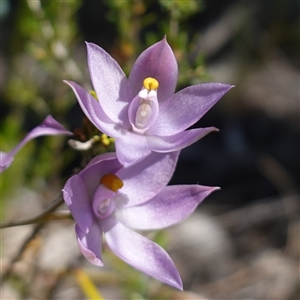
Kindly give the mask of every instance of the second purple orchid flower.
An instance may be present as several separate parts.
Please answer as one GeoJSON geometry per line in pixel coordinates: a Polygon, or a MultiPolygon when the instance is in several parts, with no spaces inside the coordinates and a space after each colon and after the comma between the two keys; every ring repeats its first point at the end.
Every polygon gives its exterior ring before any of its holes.
{"type": "Polygon", "coordinates": [[[143,160],[152,152],[167,153],[179,150],[190,145],[217,128],[213,127],[186,130],[200,119],[232,86],[228,84],[216,83],[197,84],[186,88],[174,94],[177,82],[178,68],[176,60],[172,50],[164,37],[164,39],[148,48],[139,56],[133,66],[128,79],[116,61],[105,51],[95,44],[87,43],[88,63],[91,79],[97,95],[98,101],[79,85],[70,81],[66,81],[72,88],[84,113],[99,130],[115,139],[116,153],[119,160],[125,167],[143,160]]]}
{"type": "Polygon", "coordinates": [[[106,153],[96,157],[78,174],[70,178],[63,189],[64,198],[76,222],[76,234],[79,247],[83,255],[92,263],[99,266],[103,266],[102,257],[102,234],[104,234],[108,245],[114,253],[126,262],[141,271],[157,279],[181,290],[182,284],[180,276],[173,262],[164,249],[131,229],[144,230],[151,230],[162,229],[175,224],[187,218],[204,198],[218,188],[195,185],[182,185],[166,186],[172,175],[176,165],[179,151],[167,154],[153,153],[142,161],[129,167],[122,166],[114,153],[106,153]]]}

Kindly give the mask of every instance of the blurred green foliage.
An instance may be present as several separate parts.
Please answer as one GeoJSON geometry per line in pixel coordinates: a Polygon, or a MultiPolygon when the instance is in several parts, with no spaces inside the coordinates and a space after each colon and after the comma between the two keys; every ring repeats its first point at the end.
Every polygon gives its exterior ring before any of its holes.
{"type": "MultiPolygon", "coordinates": [[[[74,62],[72,50],[76,41],[75,36],[79,37],[75,14],[80,5],[80,1],[59,2],[55,1],[21,1],[18,6],[12,31],[12,35],[9,41],[9,64],[3,96],[6,108],[9,112],[1,122],[1,150],[8,151],[14,147],[26,134],[30,130],[41,122],[47,114],[52,114],[58,120],[65,124],[65,117],[74,103],[74,98],[64,96],[67,88],[61,81],[66,78],[80,80],[82,76],[77,64],[74,62]]],[[[59,137],[47,137],[32,141],[17,154],[12,165],[1,177],[1,189],[3,198],[18,185],[32,183],[35,179],[47,181],[60,175],[61,168],[66,159],[62,153],[65,138],[59,137]],[[14,184],[10,184],[12,177],[14,184]]]]}

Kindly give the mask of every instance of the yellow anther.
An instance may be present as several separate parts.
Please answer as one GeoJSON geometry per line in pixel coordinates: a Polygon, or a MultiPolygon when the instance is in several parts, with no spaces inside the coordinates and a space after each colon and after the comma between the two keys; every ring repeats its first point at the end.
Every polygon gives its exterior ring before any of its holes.
{"type": "Polygon", "coordinates": [[[109,138],[102,138],[102,144],[105,146],[109,146],[110,142],[109,138]]]}
{"type": "Polygon", "coordinates": [[[107,135],[106,134],[102,134],[101,137],[101,141],[104,146],[109,146],[109,145],[111,142],[107,135]]]}
{"type": "Polygon", "coordinates": [[[143,83],[144,89],[145,87],[148,91],[153,90],[157,90],[159,86],[159,83],[155,78],[149,77],[145,79],[144,79],[143,83]]]}
{"type": "Polygon", "coordinates": [[[109,174],[105,174],[102,178],[101,177],[100,184],[102,184],[107,188],[115,192],[119,189],[123,187],[124,184],[122,180],[114,174],[109,174]]]}

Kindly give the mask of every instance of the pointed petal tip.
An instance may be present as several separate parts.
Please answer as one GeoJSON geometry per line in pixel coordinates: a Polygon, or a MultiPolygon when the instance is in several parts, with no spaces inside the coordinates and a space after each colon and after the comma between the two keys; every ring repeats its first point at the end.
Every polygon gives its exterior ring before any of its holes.
{"type": "Polygon", "coordinates": [[[79,249],[85,258],[91,263],[95,265],[100,267],[104,266],[103,262],[102,261],[102,232],[98,224],[92,224],[89,227],[88,233],[86,235],[80,228],[78,222],[75,226],[75,231],[77,239],[77,242],[79,249]]]}
{"type": "Polygon", "coordinates": [[[227,90],[226,91],[225,93],[230,90],[230,89],[235,87],[236,86],[231,84],[220,82],[211,83],[207,82],[208,83],[203,83],[200,85],[214,85],[216,87],[218,86],[223,88],[227,90]]]}
{"type": "Polygon", "coordinates": [[[99,259],[95,257],[92,259],[88,259],[91,263],[97,266],[102,267],[104,266],[103,262],[99,259]]]}
{"type": "Polygon", "coordinates": [[[89,49],[93,47],[94,46],[99,47],[99,46],[91,42],[85,41],[85,42],[87,53],[89,53],[89,49]]]}
{"type": "Polygon", "coordinates": [[[221,130],[218,128],[213,126],[209,128],[211,128],[211,131],[209,132],[218,132],[221,130]]]}
{"type": "Polygon", "coordinates": [[[69,80],[63,80],[63,82],[69,86],[73,91],[75,95],[77,94],[76,87],[78,84],[76,82],[69,80]]]}
{"type": "Polygon", "coordinates": [[[88,53],[89,51],[89,49],[94,48],[102,49],[101,48],[101,47],[94,43],[85,41],[86,46],[88,53]]]}
{"type": "Polygon", "coordinates": [[[175,288],[176,288],[181,291],[183,291],[183,286],[182,281],[180,275],[179,275],[176,281],[177,282],[172,283],[168,283],[175,288]]]}
{"type": "Polygon", "coordinates": [[[207,192],[206,197],[207,197],[214,192],[219,191],[217,190],[221,190],[221,188],[219,187],[206,187],[208,188],[206,192],[207,192]]]}
{"type": "Polygon", "coordinates": [[[98,258],[95,255],[95,254],[90,251],[89,250],[90,253],[87,252],[89,251],[86,251],[87,253],[85,254],[82,252],[85,257],[88,261],[94,265],[101,267],[105,266],[104,265],[102,261],[98,258]]]}
{"type": "Polygon", "coordinates": [[[227,92],[233,88],[235,87],[235,85],[227,84],[228,87],[227,92]]]}
{"type": "Polygon", "coordinates": [[[179,273],[172,260],[165,250],[160,246],[152,241],[149,240],[145,237],[131,230],[117,221],[109,218],[102,223],[107,244],[112,251],[125,262],[142,272],[158,280],[176,288],[182,291],[182,282],[179,273]]]}
{"type": "Polygon", "coordinates": [[[215,191],[221,190],[221,187],[213,187],[212,190],[212,192],[215,191]]]}
{"type": "Polygon", "coordinates": [[[207,197],[212,193],[221,189],[220,187],[205,186],[198,184],[194,185],[192,186],[194,186],[194,190],[196,194],[202,194],[204,193],[205,195],[203,199],[203,200],[207,197]]]}
{"type": "Polygon", "coordinates": [[[91,52],[96,49],[96,51],[100,51],[103,50],[103,51],[105,50],[98,45],[92,42],[89,42],[85,41],[86,46],[88,54],[90,53],[88,52],[91,52]]]}
{"type": "Polygon", "coordinates": [[[63,80],[63,82],[72,88],[73,81],[65,80],[63,80]]]}
{"type": "Polygon", "coordinates": [[[9,153],[5,153],[7,152],[0,151],[0,173],[1,173],[5,170],[10,166],[14,159],[14,157],[9,153]]]}
{"type": "Polygon", "coordinates": [[[96,256],[94,252],[86,248],[85,247],[79,239],[77,240],[79,248],[83,255],[88,261],[94,265],[98,266],[99,267],[103,267],[104,265],[101,259],[97,257],[96,256]]]}
{"type": "Polygon", "coordinates": [[[203,187],[210,191],[214,191],[222,189],[221,188],[217,186],[201,186],[203,187]]]}
{"type": "Polygon", "coordinates": [[[204,200],[214,192],[220,190],[220,187],[215,187],[207,186],[197,185],[199,184],[195,185],[196,189],[194,190],[198,192],[195,192],[200,196],[198,204],[202,203],[204,200]]]}
{"type": "Polygon", "coordinates": [[[229,89],[227,90],[229,90],[234,87],[236,86],[231,84],[225,83],[221,83],[221,85],[222,85],[227,88],[229,89]]]}

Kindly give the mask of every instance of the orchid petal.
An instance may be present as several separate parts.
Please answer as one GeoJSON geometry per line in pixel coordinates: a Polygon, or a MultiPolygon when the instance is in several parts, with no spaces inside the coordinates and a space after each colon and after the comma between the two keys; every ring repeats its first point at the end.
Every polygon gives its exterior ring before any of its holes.
{"type": "Polygon", "coordinates": [[[165,250],[158,245],[139,234],[132,231],[118,222],[111,218],[109,218],[104,220],[102,226],[107,243],[111,250],[124,261],[137,269],[149,275],[178,289],[182,290],[182,284],[180,276],[173,262],[165,250]]]}
{"type": "Polygon", "coordinates": [[[87,233],[89,229],[93,222],[93,215],[91,203],[85,186],[79,175],[73,175],[67,182],[64,187],[63,191],[63,195],[64,199],[70,210],[77,224],[84,233],[87,233]]]}
{"type": "Polygon", "coordinates": [[[106,174],[110,173],[115,174],[122,166],[116,157],[115,153],[104,153],[106,154],[99,155],[92,159],[88,165],[79,174],[79,175],[83,182],[86,188],[89,198],[92,199],[94,194],[95,190],[100,183],[100,179],[106,174]]]}
{"type": "Polygon", "coordinates": [[[111,160],[117,160],[117,157],[115,152],[107,152],[100,155],[95,156],[94,158],[90,160],[88,164],[86,165],[85,169],[89,168],[102,162],[102,161],[111,160]]]}
{"type": "Polygon", "coordinates": [[[214,127],[208,127],[206,128],[202,128],[192,129],[178,133],[178,134],[171,136],[156,137],[154,136],[147,137],[149,148],[153,151],[157,152],[166,153],[172,151],[177,151],[182,149],[192,144],[200,139],[209,133],[213,131],[218,131],[218,129],[214,127]]]}
{"type": "Polygon", "coordinates": [[[232,85],[217,83],[209,83],[205,84],[200,84],[188,87],[178,92],[161,107],[159,115],[156,121],[153,125],[147,132],[148,135],[168,136],[176,134],[188,128],[199,120],[228,90],[232,88],[232,85]]]}
{"type": "Polygon", "coordinates": [[[140,230],[148,230],[161,229],[175,224],[185,219],[196,209],[197,205],[203,201],[210,193],[218,189],[217,187],[212,187],[197,185],[181,185],[179,186],[167,186],[162,191],[147,202],[140,205],[133,206],[117,211],[116,218],[124,225],[128,227],[140,230]]]}
{"type": "Polygon", "coordinates": [[[88,232],[86,233],[82,231],[78,225],[75,226],[75,230],[76,232],[78,245],[80,250],[85,257],[93,264],[99,266],[103,266],[102,257],[102,232],[100,228],[97,223],[93,223],[88,232]]]}
{"type": "Polygon", "coordinates": [[[108,53],[98,46],[92,43],[87,43],[88,61],[90,76],[100,104],[107,116],[115,123],[128,128],[129,126],[127,111],[128,103],[133,99],[130,88],[129,83],[124,73],[118,64],[108,53]]]}
{"type": "Polygon", "coordinates": [[[170,97],[174,94],[177,82],[178,72],[178,68],[176,60],[172,50],[166,40],[166,37],[164,39],[148,48],[139,56],[134,64],[129,76],[129,80],[132,88],[133,95],[137,95],[143,86],[143,80],[148,77],[152,77],[159,81],[158,96],[158,100],[160,104],[161,104],[170,97]]]}
{"type": "Polygon", "coordinates": [[[175,152],[164,154],[154,152],[139,163],[126,168],[122,168],[115,174],[124,181],[124,185],[120,191],[120,193],[127,195],[129,199],[127,206],[135,205],[146,201],[150,199],[163,189],[170,180],[176,166],[179,152],[175,152]]]}
{"type": "Polygon", "coordinates": [[[9,167],[12,162],[14,158],[14,156],[25,144],[31,140],[37,137],[47,135],[59,135],[63,134],[70,135],[74,134],[63,127],[65,126],[62,125],[57,121],[50,115],[48,115],[40,125],[31,130],[19,144],[11,151],[7,153],[1,151],[0,154],[0,172],[4,171],[5,169],[9,167]]]}
{"type": "Polygon", "coordinates": [[[136,163],[140,161],[151,153],[147,143],[146,137],[143,135],[138,134],[130,132],[126,132],[121,138],[117,138],[115,141],[116,153],[119,160],[124,166],[128,166],[131,164],[136,163]]]}
{"type": "Polygon", "coordinates": [[[8,153],[0,151],[0,173],[2,172],[10,166],[14,159],[14,156],[10,153],[8,153]]]}
{"type": "Polygon", "coordinates": [[[71,87],[77,99],[80,106],[84,113],[94,125],[97,128],[102,132],[110,136],[115,138],[119,135],[116,129],[116,124],[112,122],[108,116],[104,112],[98,101],[88,92],[80,86],[74,82],[70,81],[63,81],[71,87]]]}

